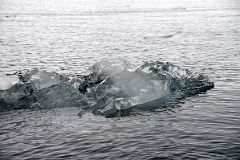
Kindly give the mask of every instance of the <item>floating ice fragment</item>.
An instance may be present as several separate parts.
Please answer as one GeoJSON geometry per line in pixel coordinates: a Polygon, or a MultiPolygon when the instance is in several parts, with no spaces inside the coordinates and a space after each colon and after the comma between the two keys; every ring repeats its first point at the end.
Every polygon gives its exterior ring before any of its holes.
{"type": "Polygon", "coordinates": [[[214,87],[214,85],[206,76],[183,69],[171,63],[167,62],[166,63],[157,61],[145,62],[142,66],[135,68],[126,61],[121,59],[106,60],[106,59],[97,63],[88,69],[85,75],[75,75],[67,76],[53,72],[41,71],[35,69],[31,71],[26,70],[18,72],[16,75],[0,77],[0,110],[5,110],[31,108],[35,108],[72,107],[80,107],[84,111],[89,111],[106,117],[125,116],[140,110],[154,110],[160,107],[166,107],[177,102],[181,99],[204,92],[214,87]]]}

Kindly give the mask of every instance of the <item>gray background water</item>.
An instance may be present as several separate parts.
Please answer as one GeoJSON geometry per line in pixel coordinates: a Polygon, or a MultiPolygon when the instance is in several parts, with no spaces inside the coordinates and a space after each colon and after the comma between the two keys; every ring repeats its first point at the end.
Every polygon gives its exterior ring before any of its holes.
{"type": "Polygon", "coordinates": [[[25,110],[0,113],[0,159],[101,159],[148,159],[159,157],[169,159],[240,159],[240,70],[240,2],[236,0],[123,0],[11,0],[0,0],[0,74],[11,73],[20,69],[36,67],[50,71],[56,71],[62,73],[82,73],[90,66],[102,58],[113,58],[122,57],[135,64],[139,64],[143,61],[154,60],[169,61],[182,67],[205,73],[215,82],[215,88],[204,94],[186,99],[178,108],[162,110],[158,112],[115,119],[107,119],[86,113],[81,119],[77,116],[78,108],[59,108],[48,110],[25,110]]]}

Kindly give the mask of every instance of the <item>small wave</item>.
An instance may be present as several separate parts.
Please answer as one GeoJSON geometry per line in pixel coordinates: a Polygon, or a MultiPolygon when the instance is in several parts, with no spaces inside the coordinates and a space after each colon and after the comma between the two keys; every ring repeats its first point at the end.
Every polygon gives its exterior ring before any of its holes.
{"type": "Polygon", "coordinates": [[[178,35],[182,33],[181,31],[176,31],[178,32],[166,34],[164,35],[160,35],[148,36],[144,36],[143,39],[148,40],[155,40],[166,39],[171,38],[178,35]]]}
{"type": "Polygon", "coordinates": [[[0,110],[3,111],[16,109],[35,108],[33,109],[43,108],[66,107],[78,107],[84,110],[80,113],[90,112],[107,117],[124,116],[142,110],[151,110],[177,103],[181,99],[204,92],[214,87],[214,83],[209,81],[208,77],[181,68],[171,63],[167,62],[166,63],[157,61],[153,62],[145,62],[142,66],[135,68],[126,61],[117,59],[109,60],[104,59],[95,64],[83,75],[66,75],[53,72],[42,71],[35,69],[30,71],[28,70],[19,71],[12,75],[2,76],[1,82],[4,78],[5,83],[0,83],[0,110]]]}

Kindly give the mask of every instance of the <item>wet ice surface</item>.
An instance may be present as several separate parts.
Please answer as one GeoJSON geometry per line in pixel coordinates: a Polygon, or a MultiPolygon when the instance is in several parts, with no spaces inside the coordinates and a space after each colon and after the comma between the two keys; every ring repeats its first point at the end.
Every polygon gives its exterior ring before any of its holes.
{"type": "Polygon", "coordinates": [[[220,2],[214,0],[194,1],[186,0],[165,2],[147,1],[141,0],[141,4],[133,1],[95,2],[91,1],[51,2],[43,1],[39,2],[30,0],[18,1],[0,1],[0,51],[1,55],[0,64],[0,74],[8,74],[26,68],[31,70],[35,67],[66,74],[77,73],[82,74],[89,67],[103,58],[126,58],[136,65],[149,60],[171,62],[183,68],[206,73],[215,84],[215,88],[206,93],[183,100],[179,107],[160,109],[154,112],[145,112],[141,115],[110,119],[90,114],[84,114],[81,119],[77,114],[81,111],[77,108],[58,108],[43,110],[25,110],[2,112],[0,118],[0,159],[25,159],[30,158],[71,159],[95,159],[99,158],[108,159],[150,159],[156,157],[160,157],[168,159],[239,159],[240,131],[239,126],[240,116],[239,105],[240,101],[239,97],[240,93],[239,79],[240,21],[239,2],[235,0],[224,0],[220,2]]]}
{"type": "Polygon", "coordinates": [[[42,71],[35,69],[31,71],[27,70],[17,72],[11,75],[2,76],[3,81],[7,84],[1,84],[0,87],[0,111],[16,110],[23,109],[41,109],[67,107],[77,107],[82,109],[80,116],[88,110],[95,114],[107,117],[125,116],[129,116],[133,111],[137,112],[141,110],[155,110],[159,108],[167,108],[176,105],[181,100],[185,98],[204,93],[208,90],[214,88],[214,83],[209,81],[209,77],[192,72],[186,69],[182,69],[175,65],[168,62],[164,63],[158,61],[146,62],[139,67],[131,66],[128,61],[121,59],[103,59],[88,69],[87,73],[80,75],[73,74],[69,76],[62,74],[51,72],[42,71]],[[16,82],[16,75],[18,79],[16,82]]]}

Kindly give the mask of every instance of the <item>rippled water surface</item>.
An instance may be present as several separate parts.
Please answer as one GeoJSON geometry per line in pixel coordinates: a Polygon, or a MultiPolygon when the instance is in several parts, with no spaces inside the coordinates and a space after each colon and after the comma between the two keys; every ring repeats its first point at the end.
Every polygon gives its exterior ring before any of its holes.
{"type": "Polygon", "coordinates": [[[0,0],[0,75],[16,72],[21,69],[31,69],[36,67],[45,70],[68,74],[73,73],[82,73],[91,65],[103,58],[124,58],[136,65],[151,60],[169,61],[182,67],[208,75],[215,84],[215,88],[203,94],[185,99],[178,107],[165,109],[154,112],[148,112],[138,115],[119,118],[106,118],[86,113],[80,118],[78,114],[79,108],[59,108],[40,110],[19,110],[0,113],[0,159],[108,159],[217,159],[224,160],[240,159],[240,74],[240,2],[236,0],[164,0],[160,1],[154,0],[128,0],[68,0],[50,0],[0,0]]]}

